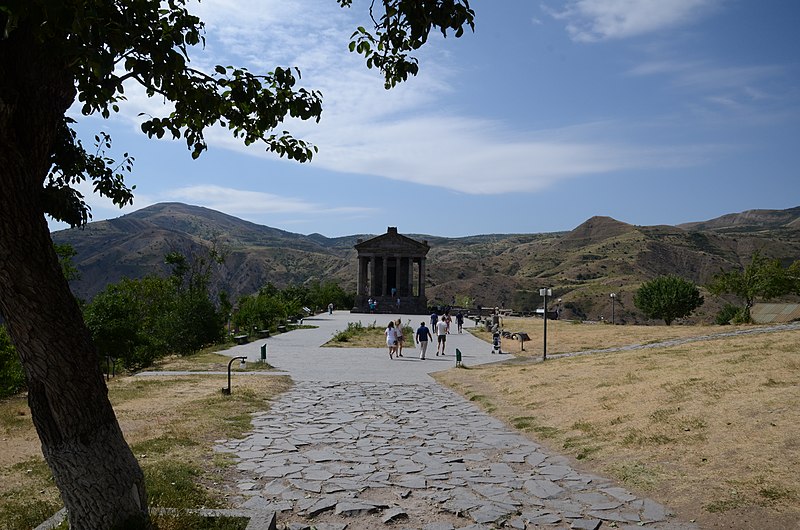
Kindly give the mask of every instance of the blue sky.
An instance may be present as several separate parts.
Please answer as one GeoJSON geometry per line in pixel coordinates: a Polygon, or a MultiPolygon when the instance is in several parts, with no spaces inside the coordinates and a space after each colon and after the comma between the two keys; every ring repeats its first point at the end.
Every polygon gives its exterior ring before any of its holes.
{"type": "Polygon", "coordinates": [[[317,232],[330,237],[360,233],[384,233],[387,226],[397,226],[400,232],[452,236],[494,233],[531,233],[570,230],[592,216],[604,215],[636,225],[677,224],[750,209],[780,209],[800,206],[800,1],[784,0],[473,0],[477,28],[460,39],[434,36],[419,54],[421,74],[391,91],[384,90],[381,76],[346,49],[352,29],[367,22],[368,1],[356,0],[350,10],[339,9],[336,0],[206,0],[192,8],[207,24],[207,46],[192,53],[193,66],[209,70],[216,64],[244,66],[262,73],[277,65],[300,67],[303,87],[322,91],[324,108],[321,123],[286,123],[286,129],[318,146],[320,151],[309,165],[285,161],[257,146],[244,147],[222,130],[209,131],[209,151],[194,161],[182,141],[150,140],[139,131],[139,113],[165,114],[163,104],[131,86],[121,112],[110,119],[80,117],[79,133],[87,144],[98,130],[112,134],[115,153],[128,152],[137,159],[128,183],[136,185],[136,203],[122,211],[100,198],[90,197],[94,220],[108,219],[158,202],[175,201],[208,207],[260,224],[304,234],[317,232]]]}

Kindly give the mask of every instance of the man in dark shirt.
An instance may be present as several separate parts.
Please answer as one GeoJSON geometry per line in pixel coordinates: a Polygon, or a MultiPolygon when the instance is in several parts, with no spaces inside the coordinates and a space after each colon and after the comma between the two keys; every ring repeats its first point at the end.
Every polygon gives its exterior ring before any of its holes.
{"type": "Polygon", "coordinates": [[[425,361],[425,356],[429,339],[432,340],[433,338],[431,334],[429,329],[425,326],[425,322],[421,322],[419,327],[416,332],[415,336],[415,340],[420,349],[420,359],[425,361]]]}

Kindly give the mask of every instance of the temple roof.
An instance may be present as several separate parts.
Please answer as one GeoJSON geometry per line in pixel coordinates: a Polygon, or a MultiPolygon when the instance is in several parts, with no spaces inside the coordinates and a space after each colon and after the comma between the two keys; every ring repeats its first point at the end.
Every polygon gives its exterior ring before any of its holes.
{"type": "Polygon", "coordinates": [[[406,236],[399,234],[396,227],[387,227],[387,233],[356,244],[354,247],[360,254],[376,254],[395,255],[400,254],[405,255],[412,254],[415,256],[424,256],[431,249],[427,242],[420,242],[406,236]]]}

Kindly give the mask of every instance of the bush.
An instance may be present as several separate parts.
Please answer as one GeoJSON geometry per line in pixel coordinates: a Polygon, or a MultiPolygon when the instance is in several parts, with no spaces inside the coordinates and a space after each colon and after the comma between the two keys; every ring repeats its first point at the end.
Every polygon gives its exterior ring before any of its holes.
{"type": "Polygon", "coordinates": [[[643,283],[634,296],[634,305],[649,318],[664,320],[666,325],[670,325],[675,319],[689,316],[694,310],[702,305],[704,300],[695,284],[680,277],[668,275],[658,277],[648,282],[643,283]]]}
{"type": "Polygon", "coordinates": [[[730,324],[732,320],[736,319],[741,313],[741,309],[738,307],[731,304],[727,304],[716,314],[715,319],[716,324],[721,325],[726,325],[730,324]]]}
{"type": "Polygon", "coordinates": [[[84,317],[100,356],[110,356],[118,359],[126,369],[136,370],[149,366],[157,359],[170,354],[189,355],[198,351],[204,346],[219,341],[223,332],[222,318],[205,291],[199,288],[181,289],[173,279],[148,276],[138,280],[123,279],[120,283],[110,285],[85,308],[84,317]]]}
{"type": "Polygon", "coordinates": [[[25,388],[25,382],[24,373],[16,350],[4,325],[0,324],[0,398],[9,396],[17,393],[25,388]]]}
{"type": "Polygon", "coordinates": [[[361,322],[349,322],[346,330],[338,332],[334,334],[333,339],[337,342],[347,342],[351,339],[363,333],[365,329],[361,322]]]}

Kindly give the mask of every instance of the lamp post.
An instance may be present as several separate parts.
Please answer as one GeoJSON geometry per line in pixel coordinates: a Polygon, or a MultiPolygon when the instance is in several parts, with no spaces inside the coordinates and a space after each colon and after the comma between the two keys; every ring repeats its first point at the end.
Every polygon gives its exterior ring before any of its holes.
{"type": "Polygon", "coordinates": [[[612,325],[615,325],[615,303],[616,293],[611,293],[610,296],[612,304],[612,325]]]}
{"type": "Polygon", "coordinates": [[[547,297],[552,295],[552,290],[549,288],[543,288],[539,290],[539,294],[543,297],[544,301],[544,329],[543,352],[543,361],[547,360],[546,359],[547,353],[547,297]]]}
{"type": "Polygon", "coordinates": [[[231,395],[231,370],[232,364],[235,360],[240,359],[240,368],[245,368],[247,356],[240,356],[231,358],[228,364],[227,375],[227,387],[222,389],[222,394],[227,395],[231,395]]]}

